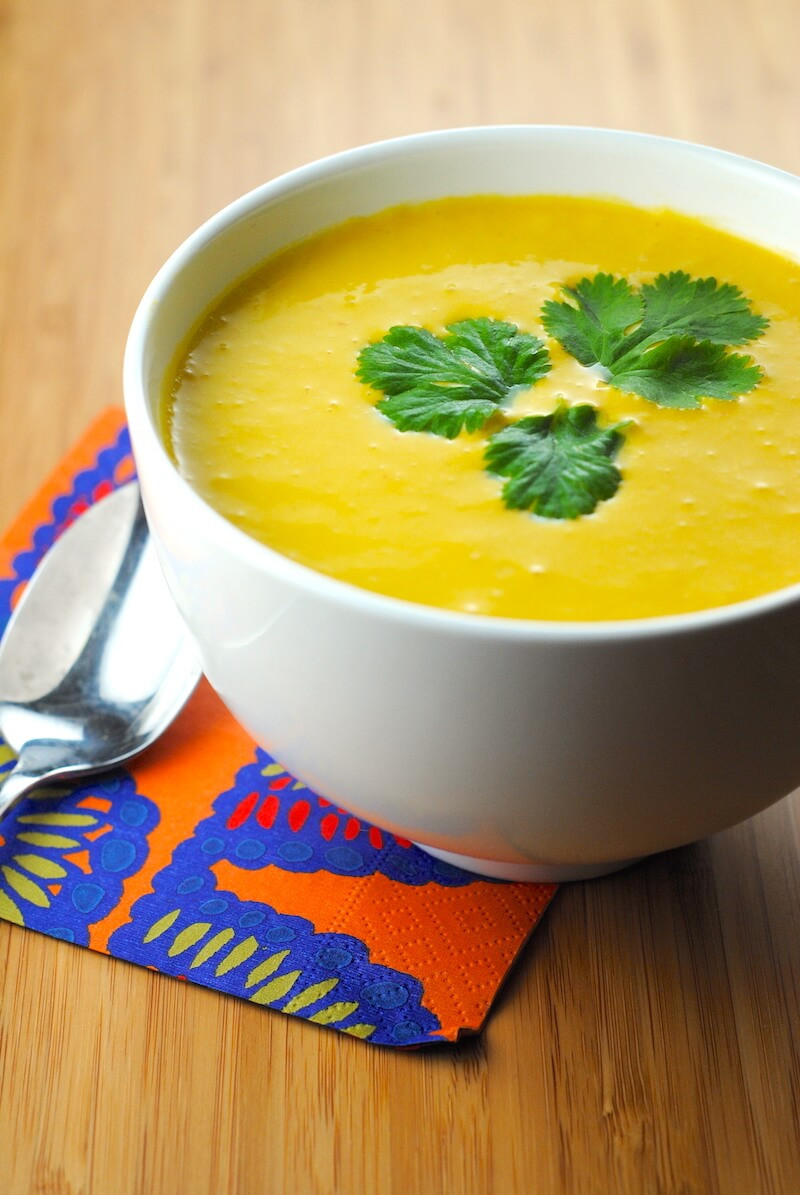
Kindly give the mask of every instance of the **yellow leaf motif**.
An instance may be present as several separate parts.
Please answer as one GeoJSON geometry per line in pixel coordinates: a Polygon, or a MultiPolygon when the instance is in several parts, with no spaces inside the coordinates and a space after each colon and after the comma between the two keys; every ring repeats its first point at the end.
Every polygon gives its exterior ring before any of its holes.
{"type": "Polygon", "coordinates": [[[67,875],[66,869],[48,858],[30,854],[14,855],[14,862],[32,874],[44,879],[60,879],[67,875]]]}
{"type": "Polygon", "coordinates": [[[231,950],[217,967],[215,973],[218,977],[227,973],[238,966],[253,954],[258,948],[258,943],[254,936],[250,936],[231,950]]]}
{"type": "Polygon", "coordinates": [[[301,970],[295,970],[275,978],[258,990],[250,999],[257,1004],[269,1004],[286,995],[301,974],[301,970]]]}
{"type": "Polygon", "coordinates": [[[359,1007],[357,1002],[351,1002],[343,1001],[332,1004],[310,1016],[308,1020],[315,1023],[323,1025],[333,1024],[344,1019],[355,1011],[359,1007]]]}
{"type": "Polygon", "coordinates": [[[196,954],[191,964],[191,969],[200,966],[226,945],[235,935],[235,931],[231,928],[227,928],[220,931],[207,941],[196,954]]]}
{"type": "Polygon", "coordinates": [[[79,840],[51,833],[29,831],[17,834],[17,840],[24,843],[48,849],[53,848],[67,849],[80,847],[79,840]]]}
{"type": "Polygon", "coordinates": [[[275,972],[285,958],[289,955],[290,951],[287,949],[273,954],[268,958],[257,966],[249,973],[245,982],[245,987],[248,988],[253,986],[275,972]]]}
{"type": "Polygon", "coordinates": [[[10,866],[4,865],[0,869],[8,884],[19,896],[30,903],[43,908],[50,908],[50,901],[48,896],[39,885],[10,866]]]}
{"type": "Polygon", "coordinates": [[[0,919],[20,925],[24,925],[24,919],[20,910],[14,901],[4,892],[0,889],[0,919]]]}
{"type": "Polygon", "coordinates": [[[282,1011],[288,1013],[295,1013],[307,1007],[323,997],[339,983],[339,978],[333,978],[311,985],[296,995],[284,1005],[282,1011]]]}
{"type": "Polygon", "coordinates": [[[360,1023],[342,1029],[342,1032],[364,1039],[368,1038],[375,1030],[377,1026],[364,1023],[360,1023]]]}
{"type": "Polygon", "coordinates": [[[97,824],[98,819],[90,815],[54,812],[46,812],[24,815],[19,817],[17,822],[25,824],[36,824],[58,826],[88,826],[97,824]]]}
{"type": "Polygon", "coordinates": [[[169,957],[175,957],[196,944],[208,931],[212,927],[210,922],[198,922],[189,926],[177,933],[168,951],[169,957]]]}
{"type": "Polygon", "coordinates": [[[152,925],[143,938],[143,943],[149,943],[157,938],[171,927],[182,911],[178,908],[168,913],[159,919],[152,925]]]}

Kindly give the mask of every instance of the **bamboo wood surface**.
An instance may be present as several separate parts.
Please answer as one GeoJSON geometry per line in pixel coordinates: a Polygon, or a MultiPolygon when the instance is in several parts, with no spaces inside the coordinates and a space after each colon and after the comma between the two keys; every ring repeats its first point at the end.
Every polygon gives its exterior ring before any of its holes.
{"type": "MultiPolygon", "coordinates": [[[[792,796],[743,826],[602,880],[562,888],[510,977],[483,1036],[456,1047],[409,1053],[389,1052],[0,922],[0,1192],[63,1195],[181,1192],[413,1193],[788,1193],[800,1189],[798,1102],[800,1095],[800,802],[792,796]]],[[[100,407],[120,399],[121,356],[128,323],[145,285],[172,248],[205,217],[245,190],[292,166],[364,141],[435,127],[508,122],[595,124],[662,133],[718,145],[800,173],[800,6],[793,0],[225,0],[0,0],[0,520],[4,525],[100,407]]]]}

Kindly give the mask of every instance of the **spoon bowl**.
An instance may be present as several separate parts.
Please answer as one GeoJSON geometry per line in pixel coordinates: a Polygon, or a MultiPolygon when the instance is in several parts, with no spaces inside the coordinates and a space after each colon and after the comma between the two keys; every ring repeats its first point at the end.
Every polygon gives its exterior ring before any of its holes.
{"type": "Polygon", "coordinates": [[[53,545],[34,573],[0,640],[0,734],[19,757],[0,788],[0,818],[34,787],[112,768],[143,750],[167,728],[190,696],[201,675],[196,653],[166,587],[145,520],[137,483],[133,481],[106,497],[81,516],[53,545]]]}

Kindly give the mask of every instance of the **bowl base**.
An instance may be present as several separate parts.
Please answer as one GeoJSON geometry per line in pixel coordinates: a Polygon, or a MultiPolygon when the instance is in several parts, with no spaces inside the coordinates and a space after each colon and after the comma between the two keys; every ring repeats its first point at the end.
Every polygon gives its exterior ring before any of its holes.
{"type": "Polygon", "coordinates": [[[473,857],[442,850],[417,842],[415,846],[438,859],[467,871],[492,878],[520,882],[556,883],[589,879],[604,876],[637,863],[643,856],[614,861],[585,864],[517,863],[473,857]]]}

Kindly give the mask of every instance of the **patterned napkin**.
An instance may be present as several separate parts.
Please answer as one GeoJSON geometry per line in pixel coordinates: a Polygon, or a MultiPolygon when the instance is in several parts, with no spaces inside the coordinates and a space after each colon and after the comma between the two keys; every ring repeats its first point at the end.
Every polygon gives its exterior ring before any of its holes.
{"type": "MultiPolygon", "coordinates": [[[[204,681],[165,737],[131,764],[76,788],[45,789],[20,804],[0,825],[0,917],[65,940],[222,991],[382,1045],[407,1046],[450,1041],[481,1028],[499,986],[554,893],[555,885],[493,882],[437,861],[406,841],[359,820],[307,789],[245,734],[204,681]]],[[[114,408],[100,417],[0,541],[0,631],[41,556],[62,530],[88,506],[135,474],[123,414],[114,408]]],[[[11,751],[0,739],[0,775],[14,764],[11,751]]]]}

